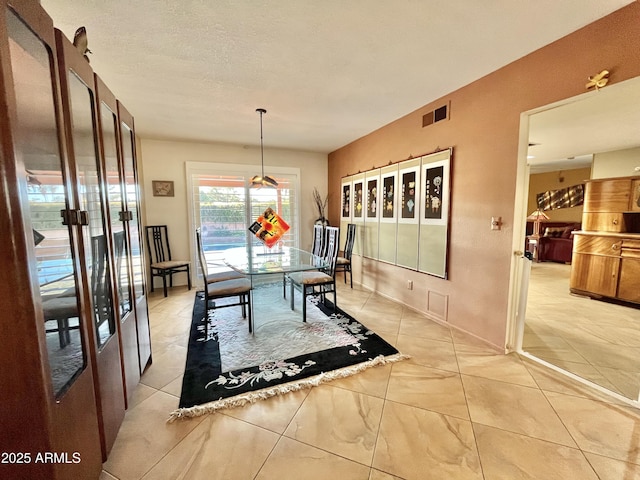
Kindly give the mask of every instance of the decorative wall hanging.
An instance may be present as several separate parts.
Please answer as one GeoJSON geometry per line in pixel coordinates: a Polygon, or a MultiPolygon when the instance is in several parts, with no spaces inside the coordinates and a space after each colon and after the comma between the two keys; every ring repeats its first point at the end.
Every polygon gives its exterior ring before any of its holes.
{"type": "Polygon", "coordinates": [[[353,216],[356,218],[361,218],[363,215],[363,182],[361,181],[359,182],[354,182],[353,187],[353,203],[354,201],[353,210],[353,216]]]}
{"type": "Polygon", "coordinates": [[[270,208],[267,208],[264,212],[249,228],[250,231],[269,248],[273,247],[290,228],[288,224],[274,211],[270,208]]]}
{"type": "Polygon", "coordinates": [[[420,170],[419,172],[420,158],[399,163],[399,186],[400,190],[399,223],[418,223],[418,216],[416,213],[419,207],[418,202],[419,180],[420,170]]]}
{"type": "Polygon", "coordinates": [[[600,89],[607,85],[609,78],[609,70],[604,70],[596,75],[588,77],[588,81],[585,87],[588,90],[592,88],[596,90],[600,89]]]}
{"type": "Polygon", "coordinates": [[[342,203],[341,218],[347,220],[351,221],[351,184],[344,184],[342,187],[342,203]]]}
{"type": "Polygon", "coordinates": [[[382,175],[382,218],[386,220],[396,221],[396,186],[397,168],[396,170],[382,175]]]}
{"type": "Polygon", "coordinates": [[[355,223],[358,227],[354,252],[365,257],[408,268],[443,278],[447,277],[452,148],[407,160],[378,169],[374,169],[342,179],[342,202],[341,230],[346,231],[347,223],[355,223]],[[364,200],[363,215],[356,206],[364,200]],[[364,188],[365,199],[358,192],[364,188]]]}
{"type": "Polygon", "coordinates": [[[442,219],[442,206],[443,200],[442,196],[443,192],[443,170],[445,168],[441,165],[439,166],[425,169],[425,177],[424,196],[425,200],[424,207],[424,219],[442,219]]]}
{"type": "Polygon", "coordinates": [[[174,181],[152,181],[152,186],[153,196],[173,197],[175,195],[174,190],[174,181]]]}
{"type": "Polygon", "coordinates": [[[367,218],[377,218],[378,210],[378,178],[372,179],[367,179],[367,218]]]}
{"type": "Polygon", "coordinates": [[[536,196],[536,202],[539,209],[545,211],[564,208],[569,208],[583,205],[584,201],[584,184],[579,184],[566,188],[538,193],[536,196]]]}

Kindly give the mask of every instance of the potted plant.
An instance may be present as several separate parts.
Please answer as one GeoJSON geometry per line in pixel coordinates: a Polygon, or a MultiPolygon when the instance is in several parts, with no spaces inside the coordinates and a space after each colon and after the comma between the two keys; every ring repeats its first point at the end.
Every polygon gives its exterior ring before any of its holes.
{"type": "Polygon", "coordinates": [[[313,192],[313,197],[318,213],[318,217],[315,222],[315,224],[319,224],[325,226],[329,225],[328,219],[326,217],[326,209],[328,204],[329,198],[328,194],[323,198],[315,186],[313,192]]]}

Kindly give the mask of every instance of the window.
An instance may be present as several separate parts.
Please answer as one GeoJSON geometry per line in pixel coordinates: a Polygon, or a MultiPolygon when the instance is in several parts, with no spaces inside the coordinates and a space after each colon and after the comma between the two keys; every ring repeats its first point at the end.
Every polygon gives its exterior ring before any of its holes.
{"type": "MultiPolygon", "coordinates": [[[[261,246],[261,242],[248,230],[249,225],[261,215],[267,207],[272,207],[291,227],[281,240],[284,246],[296,247],[299,245],[298,216],[299,169],[269,167],[269,174],[279,183],[276,189],[269,188],[253,189],[249,188],[250,180],[256,173],[256,166],[240,166],[229,164],[215,164],[188,162],[186,166],[189,191],[191,195],[190,216],[191,232],[200,227],[202,236],[203,246],[211,271],[224,268],[222,252],[229,248],[246,246],[249,241],[261,246]]],[[[192,251],[195,258],[195,234],[194,232],[192,251]]]]}

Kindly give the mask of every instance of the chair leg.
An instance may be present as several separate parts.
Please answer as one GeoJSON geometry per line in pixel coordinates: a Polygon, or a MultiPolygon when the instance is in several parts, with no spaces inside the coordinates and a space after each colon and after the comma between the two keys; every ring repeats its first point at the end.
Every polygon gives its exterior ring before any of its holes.
{"type": "Polygon", "coordinates": [[[286,274],[283,274],[283,296],[285,300],[286,298],[286,274]]]}
{"type": "Polygon", "coordinates": [[[347,275],[347,268],[345,265],[344,270],[344,282],[346,285],[347,275]]]}
{"type": "Polygon", "coordinates": [[[245,318],[246,318],[246,296],[247,295],[243,294],[239,296],[239,303],[241,303],[242,317],[245,318]]]}
{"type": "Polygon", "coordinates": [[[351,266],[350,264],[348,268],[350,280],[350,285],[351,289],[353,288],[352,273],[351,266]]]}
{"type": "Polygon", "coordinates": [[[251,303],[251,291],[249,291],[247,295],[247,303],[249,314],[248,312],[249,320],[249,333],[253,333],[253,321],[251,303]]]}
{"type": "MultiPolygon", "coordinates": [[[[151,291],[153,294],[154,290],[154,276],[152,270],[150,275],[151,283],[151,291]]],[[[121,290],[119,290],[120,295],[121,294],[121,290]]],[[[119,297],[122,298],[122,295],[119,297]]],[[[119,283],[121,282],[116,282],[119,283]]]]}
{"type": "Polygon", "coordinates": [[[166,275],[163,275],[163,285],[164,297],[166,297],[168,296],[167,291],[167,286],[166,275]]]}
{"type": "Polygon", "coordinates": [[[294,310],[294,285],[293,280],[290,280],[290,295],[291,299],[290,300],[291,310],[294,310]]]}
{"type": "Polygon", "coordinates": [[[305,285],[303,283],[302,288],[303,297],[302,300],[302,310],[303,322],[306,322],[306,303],[307,289],[305,285]]]}
{"type": "Polygon", "coordinates": [[[66,345],[66,341],[64,331],[64,320],[62,319],[57,319],[58,332],[59,340],[59,344],[61,349],[65,347],[66,345]]]}
{"type": "Polygon", "coordinates": [[[191,266],[187,265],[188,284],[188,289],[191,290],[192,288],[192,284],[190,272],[190,267],[191,266]]]}
{"type": "Polygon", "coordinates": [[[66,344],[70,344],[71,342],[70,335],[69,322],[69,318],[67,318],[64,320],[65,336],[66,344]]]}

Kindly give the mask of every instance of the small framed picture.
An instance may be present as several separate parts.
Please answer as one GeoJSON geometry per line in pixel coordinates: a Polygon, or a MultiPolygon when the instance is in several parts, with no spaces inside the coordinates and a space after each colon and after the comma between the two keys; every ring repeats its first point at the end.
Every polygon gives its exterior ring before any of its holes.
{"type": "Polygon", "coordinates": [[[153,196],[157,196],[172,197],[174,196],[174,181],[152,181],[153,196]]]}

